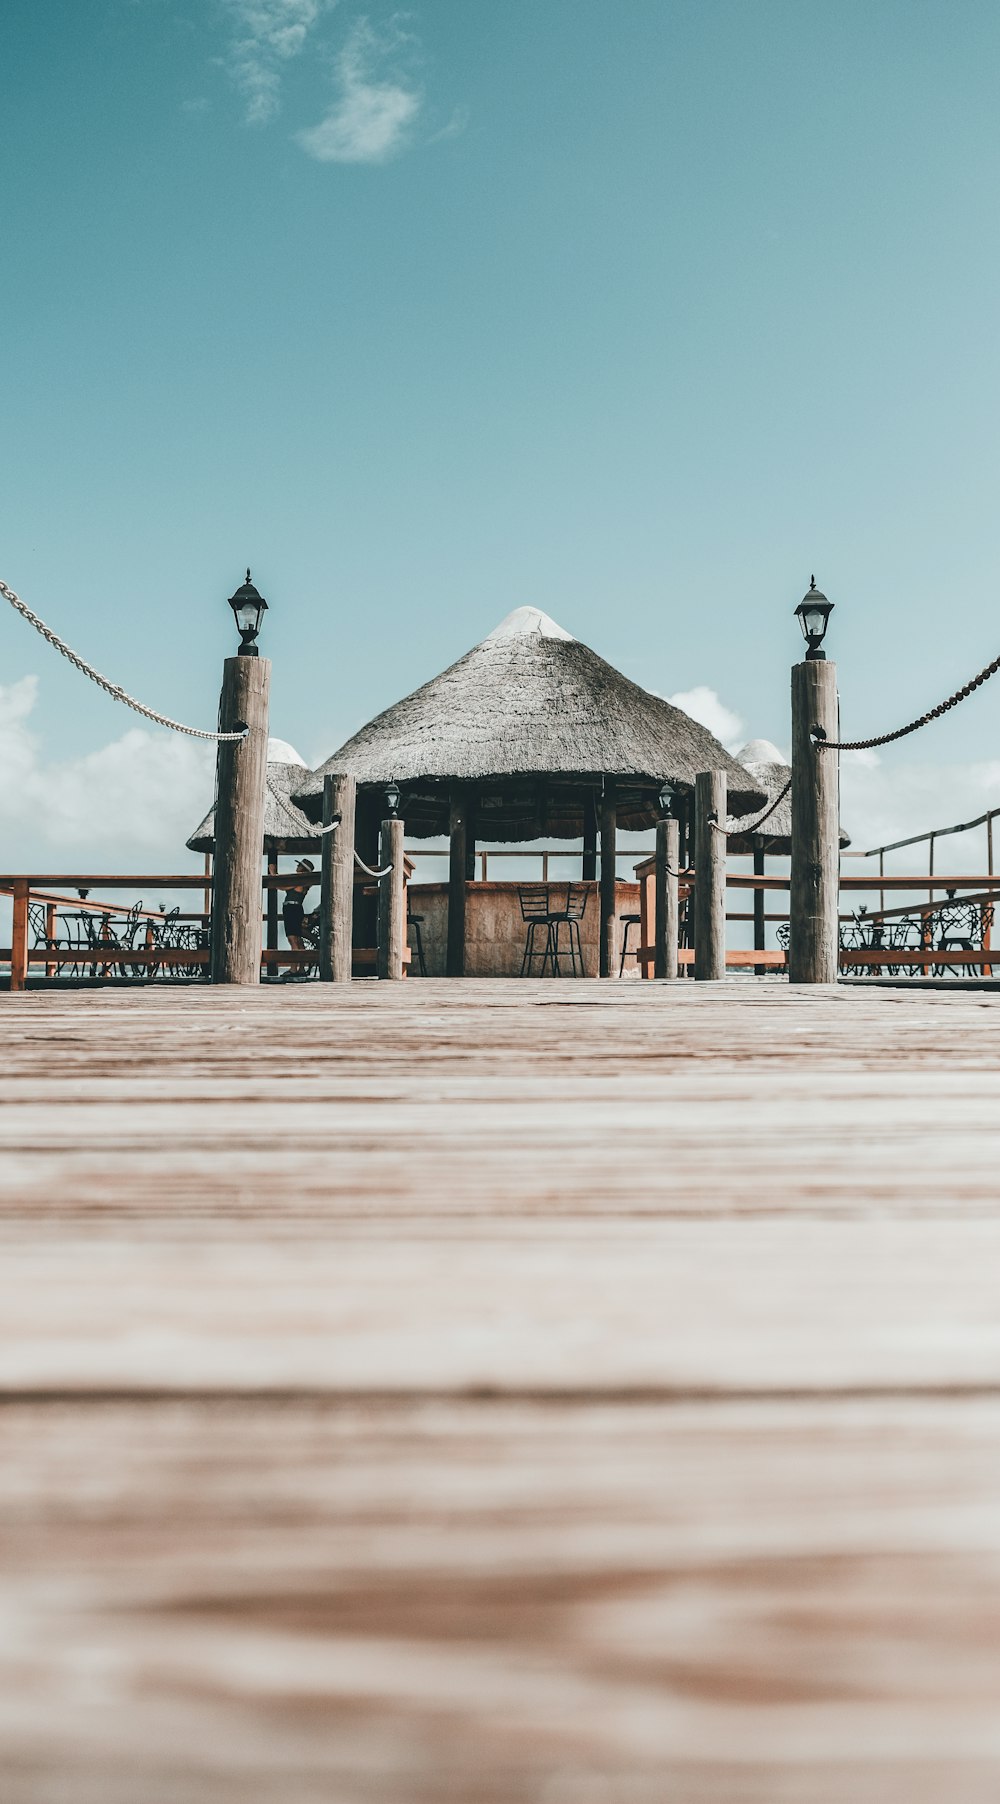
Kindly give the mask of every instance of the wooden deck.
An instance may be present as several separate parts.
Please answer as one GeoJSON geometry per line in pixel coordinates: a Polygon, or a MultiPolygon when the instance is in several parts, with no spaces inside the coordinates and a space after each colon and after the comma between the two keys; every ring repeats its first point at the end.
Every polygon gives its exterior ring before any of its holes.
{"type": "Polygon", "coordinates": [[[413,981],[379,986],[19,994],[2,998],[7,1054],[0,1118],[0,1509],[4,1607],[0,1617],[0,1790],[5,1804],[934,1804],[994,1804],[1000,1793],[1000,1002],[991,994],[723,985],[413,981]]]}

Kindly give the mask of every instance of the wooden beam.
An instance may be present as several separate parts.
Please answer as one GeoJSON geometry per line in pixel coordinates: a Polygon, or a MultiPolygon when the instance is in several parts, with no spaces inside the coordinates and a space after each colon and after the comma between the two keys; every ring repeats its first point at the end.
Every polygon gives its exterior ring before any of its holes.
{"type": "MultiPolygon", "coordinates": [[[[765,892],[761,889],[754,889],[753,896],[754,950],[764,951],[766,944],[765,892]]],[[[765,875],[765,852],[758,848],[753,850],[753,874],[759,877],[765,875]]],[[[757,967],[756,975],[763,975],[766,968],[763,962],[757,967]]]]}
{"type": "Polygon", "coordinates": [[[402,820],[389,818],[382,823],[380,841],[379,866],[383,869],[391,864],[391,872],[379,880],[378,951],[377,975],[381,979],[399,980],[404,976],[403,949],[405,938],[405,897],[403,848],[404,826],[402,820]]]}
{"type": "Polygon", "coordinates": [[[789,978],[793,983],[833,983],[838,975],[839,788],[838,752],[818,748],[812,730],[818,727],[831,742],[838,738],[839,708],[835,665],[823,659],[806,659],[792,667],[792,843],[791,848],[789,978]]]}
{"type": "Polygon", "coordinates": [[[451,786],[449,827],[450,835],[449,883],[446,973],[449,977],[465,975],[466,889],[467,850],[467,794],[465,785],[455,784],[451,786]]]}
{"type": "Polygon", "coordinates": [[[236,656],[225,660],[219,718],[221,731],[231,731],[244,724],[250,731],[239,741],[218,743],[215,819],[215,873],[211,937],[212,982],[249,986],[260,984],[262,940],[261,882],[266,778],[270,660],[260,657],[236,656]]]}
{"type": "MultiPolygon", "coordinates": [[[[266,890],[266,950],[277,951],[279,943],[279,890],[269,886],[266,890]]],[[[278,857],[272,853],[267,858],[267,870],[270,877],[278,874],[278,857]]]]}
{"type": "Polygon", "coordinates": [[[614,778],[605,778],[600,807],[600,915],[599,976],[609,978],[617,975],[618,941],[616,903],[616,879],[617,787],[614,778]]]}
{"type": "Polygon", "coordinates": [[[19,878],[14,881],[13,892],[12,934],[10,969],[10,991],[19,991],[25,987],[28,965],[28,908],[29,892],[28,879],[19,878]]]}
{"type": "Polygon", "coordinates": [[[656,828],[655,881],[654,976],[661,979],[676,979],[678,971],[679,894],[677,874],[679,867],[679,822],[672,818],[659,821],[656,828]]]}
{"type": "Polygon", "coordinates": [[[356,781],[353,775],[338,773],[324,777],[323,806],[323,826],[330,826],[335,819],[340,824],[322,836],[319,964],[321,981],[350,983],[352,974],[352,953],[354,902],[356,799],[356,781]]]}
{"type": "Polygon", "coordinates": [[[595,794],[592,788],[588,787],[584,792],[582,876],[583,881],[596,881],[597,875],[598,812],[595,794]]]}
{"type": "Polygon", "coordinates": [[[695,878],[694,901],[695,925],[695,979],[702,981],[715,981],[724,976],[726,961],[725,876],[726,842],[724,831],[727,811],[727,785],[724,771],[710,771],[697,774],[695,790],[695,878]]]}

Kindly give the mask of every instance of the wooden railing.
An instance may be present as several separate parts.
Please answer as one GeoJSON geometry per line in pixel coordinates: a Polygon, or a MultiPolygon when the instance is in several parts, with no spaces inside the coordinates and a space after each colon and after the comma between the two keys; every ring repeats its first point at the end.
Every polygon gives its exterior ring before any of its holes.
{"type": "MultiPolygon", "coordinates": [[[[196,947],[150,944],[122,947],[109,936],[105,943],[59,944],[30,944],[29,904],[36,903],[45,910],[45,941],[57,941],[60,909],[112,919],[128,916],[131,905],[89,893],[95,891],[167,892],[200,891],[202,906],[197,911],[177,913],[176,921],[187,924],[199,923],[207,935],[211,914],[212,879],[209,873],[57,873],[0,875],[0,895],[12,898],[11,945],[0,949],[0,964],[9,966],[11,991],[23,989],[31,969],[43,969],[45,977],[58,978],[67,968],[92,967],[95,975],[106,979],[123,969],[135,976],[158,976],[178,970],[207,970],[211,958],[207,943],[196,947]]],[[[315,965],[316,952],[276,946],[277,915],[269,899],[273,892],[286,891],[295,882],[295,872],[262,875],[262,923],[271,942],[263,947],[261,962],[265,974],[315,965]]],[[[352,953],[354,969],[360,973],[376,969],[377,949],[374,945],[355,945],[352,953]]],[[[139,917],[152,927],[166,919],[163,909],[141,908],[139,917]]],[[[363,873],[355,873],[355,888],[364,896],[374,896],[376,888],[363,873]]],[[[404,933],[403,963],[410,964],[404,933]]],[[[408,878],[412,862],[407,858],[404,872],[408,878]]],[[[318,888],[319,872],[310,887],[318,888]]]]}
{"type": "MultiPolygon", "coordinates": [[[[11,946],[0,948],[0,964],[9,964],[11,989],[23,988],[31,969],[56,979],[67,967],[94,966],[98,975],[115,967],[153,976],[174,970],[208,967],[208,947],[142,945],[131,948],[107,946],[106,957],[98,948],[30,945],[28,904],[35,901],[46,910],[46,939],[56,940],[59,910],[67,908],[100,916],[124,916],[129,904],[78,891],[200,892],[200,907],[176,918],[209,926],[212,883],[207,873],[165,874],[22,874],[0,877],[0,894],[12,896],[11,946]]],[[[1000,900],[1000,877],[990,874],[884,874],[841,874],[841,896],[880,893],[880,908],[865,911],[868,922],[890,921],[904,915],[919,917],[932,931],[933,915],[942,905],[940,891],[950,890],[972,904],[1000,900]],[[928,900],[886,906],[886,896],[927,892],[928,900]]],[[[991,973],[993,960],[988,927],[979,948],[942,950],[929,944],[920,948],[853,947],[842,952],[841,965],[881,972],[902,968],[966,968],[991,973]]],[[[633,864],[640,888],[640,942],[634,956],[646,976],[653,966],[653,858],[633,864]]],[[[262,969],[271,974],[315,964],[315,953],[271,944],[262,951],[262,969]]],[[[782,949],[729,948],[727,966],[782,970],[786,961],[782,949]]],[[[787,875],[756,876],[729,871],[726,889],[780,895],[789,891],[787,875]]],[[[271,893],[288,889],[294,872],[262,876],[262,914],[274,940],[275,912],[264,904],[271,893]]],[[[547,874],[549,858],[573,856],[555,848],[494,852],[493,857],[542,860],[547,874]]],[[[377,954],[373,946],[354,947],[354,966],[359,972],[374,969],[377,954]]],[[[747,909],[728,910],[727,921],[745,925],[755,918],[747,909]]],[[[164,918],[162,909],[142,908],[141,918],[153,925],[164,918]]],[[[787,908],[765,912],[767,923],[788,921],[787,908]]],[[[407,854],[407,875],[417,857],[448,856],[416,850],[407,854]]],[[[685,968],[694,957],[689,947],[681,946],[678,962],[685,968]]],[[[355,880],[363,893],[373,894],[373,886],[361,875],[355,880]]],[[[856,918],[852,910],[839,916],[845,925],[856,918]]],[[[617,855],[635,861],[635,851],[617,855]]]]}
{"type": "MultiPolygon", "coordinates": [[[[908,915],[925,922],[928,943],[920,948],[854,947],[841,949],[840,968],[869,968],[874,974],[901,969],[952,967],[974,969],[991,976],[993,962],[1000,959],[990,951],[991,928],[986,924],[979,949],[938,949],[929,943],[934,914],[943,906],[939,899],[865,911],[865,920],[874,924],[908,915]]],[[[881,888],[891,893],[950,890],[971,904],[1000,900],[1000,877],[988,874],[859,876],[841,874],[840,894],[871,894],[881,888]]],[[[644,976],[653,975],[655,859],[647,858],[634,865],[640,888],[640,943],[634,954],[644,976]]],[[[786,953],[779,948],[728,948],[726,955],[726,967],[781,971],[787,967],[786,953]]],[[[726,877],[727,890],[775,893],[788,892],[791,879],[786,875],[757,876],[729,871],[726,877]]],[[[690,947],[680,946],[677,960],[682,970],[693,965],[694,953],[690,947]]],[[[751,911],[727,911],[727,922],[749,923],[755,919],[751,911]]],[[[788,909],[764,914],[768,923],[788,922],[788,909]]],[[[682,901],[689,895],[694,875],[692,870],[680,884],[682,901]]],[[[856,921],[855,911],[841,912],[839,919],[843,925],[856,921]]]]}

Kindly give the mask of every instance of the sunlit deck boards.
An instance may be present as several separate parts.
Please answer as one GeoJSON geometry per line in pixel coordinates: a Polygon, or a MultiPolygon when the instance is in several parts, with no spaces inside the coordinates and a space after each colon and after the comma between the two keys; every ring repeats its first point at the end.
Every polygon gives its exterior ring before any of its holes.
{"type": "Polygon", "coordinates": [[[661,1804],[991,1801],[1000,1790],[1000,1310],[1000,1006],[993,995],[789,990],[781,985],[409,982],[400,985],[6,996],[8,1058],[0,1120],[1,1513],[8,1602],[0,1648],[0,1750],[5,1804],[278,1804],[661,1804]]]}

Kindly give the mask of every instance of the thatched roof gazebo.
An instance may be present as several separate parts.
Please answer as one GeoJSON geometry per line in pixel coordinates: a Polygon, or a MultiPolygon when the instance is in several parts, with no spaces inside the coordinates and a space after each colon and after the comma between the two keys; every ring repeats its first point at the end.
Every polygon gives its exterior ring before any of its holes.
{"type": "MultiPolygon", "coordinates": [[[[302,780],[307,768],[303,759],[286,741],[271,737],[268,742],[265,801],[263,851],[270,859],[282,855],[298,855],[319,849],[321,842],[315,826],[292,800],[292,791],[302,780]]],[[[215,851],[214,805],[186,843],[190,850],[207,853],[215,851]]]]}
{"type": "Polygon", "coordinates": [[[324,777],[341,771],[355,775],[359,786],[359,831],[366,797],[380,810],[385,786],[398,784],[408,836],[451,835],[448,971],[459,975],[464,967],[464,887],[476,839],[503,844],[543,837],[584,839],[583,878],[595,878],[598,832],[602,857],[602,969],[614,960],[615,830],[644,830],[659,816],[658,794],[665,778],[679,794],[683,813],[698,771],[724,769],[733,806],[742,812],[764,805],[765,793],[754,777],[734,760],[708,730],[671,704],[631,681],[536,608],[521,607],[448,669],[373,719],[292,790],[293,798],[314,820],[320,816],[324,777]]]}

